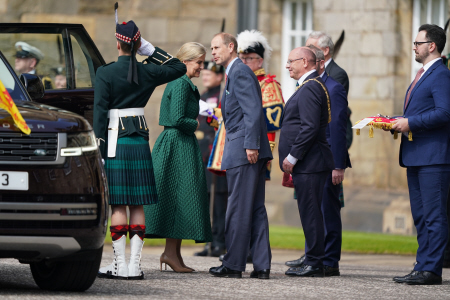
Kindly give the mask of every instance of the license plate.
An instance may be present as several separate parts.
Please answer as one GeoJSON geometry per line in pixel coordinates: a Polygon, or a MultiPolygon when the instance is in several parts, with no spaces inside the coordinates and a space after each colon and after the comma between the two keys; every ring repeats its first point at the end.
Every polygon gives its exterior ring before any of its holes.
{"type": "Polygon", "coordinates": [[[0,190],[27,190],[29,189],[28,178],[28,172],[22,172],[4,171],[0,171],[0,190]]]}

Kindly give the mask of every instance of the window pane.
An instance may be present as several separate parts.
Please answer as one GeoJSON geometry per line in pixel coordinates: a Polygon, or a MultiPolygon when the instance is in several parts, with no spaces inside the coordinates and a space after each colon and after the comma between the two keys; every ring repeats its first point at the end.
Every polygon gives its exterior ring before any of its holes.
{"type": "Polygon", "coordinates": [[[307,2],[302,2],[302,25],[301,29],[304,30],[308,29],[307,28],[307,2]]]}
{"type": "Polygon", "coordinates": [[[302,36],[301,39],[300,45],[302,46],[306,46],[306,36],[302,36]]]}
{"type": "Polygon", "coordinates": [[[420,25],[428,23],[427,22],[427,4],[428,0],[421,0],[420,3],[420,25]]]}
{"type": "Polygon", "coordinates": [[[71,39],[73,52],[74,70],[75,76],[75,84],[76,88],[86,88],[93,87],[93,78],[91,75],[90,65],[92,65],[92,61],[88,53],[83,51],[80,45],[75,37],[71,35],[71,39]]]}
{"type": "Polygon", "coordinates": [[[440,13],[441,15],[440,8],[440,2],[441,4],[442,0],[433,0],[432,3],[432,18],[431,23],[434,24],[440,25],[440,13]]]}
{"type": "Polygon", "coordinates": [[[296,30],[297,16],[297,3],[295,2],[293,2],[291,6],[291,30],[296,30]]]}
{"type": "Polygon", "coordinates": [[[23,73],[29,73],[38,75],[41,79],[46,90],[55,89],[55,79],[59,73],[65,74],[65,59],[63,43],[61,34],[21,33],[13,34],[5,33],[0,36],[0,45],[3,53],[10,64],[14,69],[18,76],[23,73]]]}
{"type": "Polygon", "coordinates": [[[291,45],[290,49],[292,50],[292,49],[296,48],[296,43],[295,39],[296,40],[295,36],[291,36],[291,45]]]}

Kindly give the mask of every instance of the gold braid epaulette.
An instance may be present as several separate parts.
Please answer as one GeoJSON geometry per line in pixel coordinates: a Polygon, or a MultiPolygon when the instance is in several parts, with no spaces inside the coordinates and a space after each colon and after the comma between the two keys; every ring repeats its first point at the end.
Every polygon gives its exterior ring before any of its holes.
{"type": "Polygon", "coordinates": [[[320,84],[322,87],[325,93],[327,98],[328,110],[328,123],[332,122],[331,121],[331,116],[330,101],[328,92],[326,88],[321,82],[317,80],[318,77],[304,81],[300,86],[299,86],[295,89],[297,90],[303,86],[305,84],[310,81],[314,81],[320,84]]]}

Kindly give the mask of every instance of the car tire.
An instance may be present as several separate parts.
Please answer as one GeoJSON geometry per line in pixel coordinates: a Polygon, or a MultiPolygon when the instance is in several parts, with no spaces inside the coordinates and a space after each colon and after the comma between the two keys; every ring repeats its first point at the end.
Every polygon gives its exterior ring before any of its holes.
{"type": "Polygon", "coordinates": [[[52,262],[43,261],[30,264],[31,272],[35,282],[41,289],[57,291],[84,291],[91,287],[96,278],[100,265],[103,251],[103,247],[102,247],[93,253],[94,259],[87,261],[61,261],[50,263],[52,262]]]}

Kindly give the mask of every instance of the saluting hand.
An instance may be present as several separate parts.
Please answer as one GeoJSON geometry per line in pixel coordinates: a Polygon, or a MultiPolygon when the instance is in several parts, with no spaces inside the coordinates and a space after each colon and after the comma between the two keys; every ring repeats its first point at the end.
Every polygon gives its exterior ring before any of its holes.
{"type": "Polygon", "coordinates": [[[283,162],[283,170],[285,173],[292,174],[293,169],[294,165],[295,164],[290,163],[288,159],[286,157],[283,162]]]}
{"type": "Polygon", "coordinates": [[[257,149],[246,149],[247,157],[249,162],[252,164],[256,163],[258,160],[258,158],[259,154],[257,149]]]}

